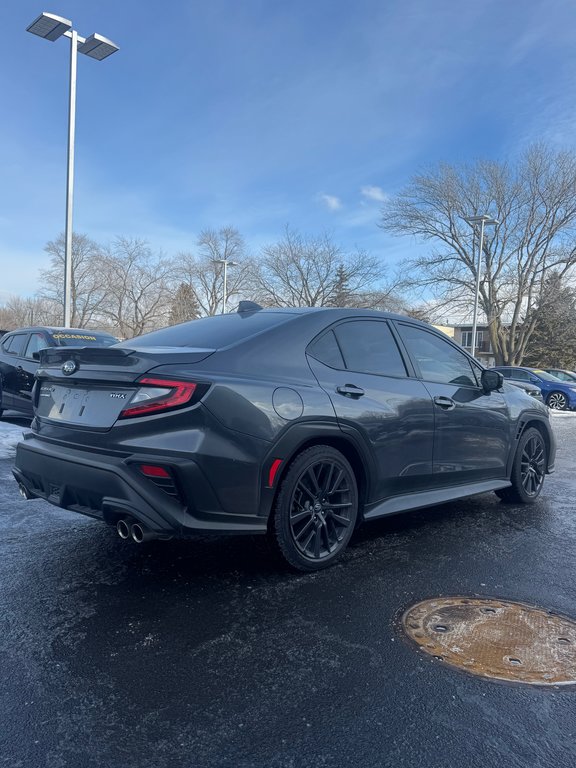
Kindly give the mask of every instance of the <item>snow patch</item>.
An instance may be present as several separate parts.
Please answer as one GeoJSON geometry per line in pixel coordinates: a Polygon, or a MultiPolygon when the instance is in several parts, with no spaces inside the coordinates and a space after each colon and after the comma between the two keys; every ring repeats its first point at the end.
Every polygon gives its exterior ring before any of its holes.
{"type": "Polygon", "coordinates": [[[0,421],[0,459],[12,458],[15,454],[16,444],[22,440],[24,432],[29,432],[30,430],[21,426],[11,424],[0,421]]]}

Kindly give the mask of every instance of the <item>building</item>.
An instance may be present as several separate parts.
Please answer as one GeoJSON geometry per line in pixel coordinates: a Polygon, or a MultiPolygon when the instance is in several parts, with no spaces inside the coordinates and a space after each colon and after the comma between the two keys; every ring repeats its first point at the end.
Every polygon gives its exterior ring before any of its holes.
{"type": "MultiPolygon", "coordinates": [[[[476,331],[475,358],[486,367],[494,367],[496,359],[492,349],[487,325],[478,325],[476,331]]],[[[471,353],[472,345],[472,325],[458,325],[454,327],[454,340],[460,344],[468,353],[471,353]]]]}
{"type": "MultiPolygon", "coordinates": [[[[476,331],[476,339],[475,358],[486,367],[493,367],[496,363],[496,358],[491,346],[490,338],[487,324],[478,324],[476,331]]],[[[448,320],[446,324],[434,324],[435,328],[441,331],[458,343],[469,353],[471,353],[472,345],[472,323],[465,324],[461,322],[448,323],[448,320]]]]}

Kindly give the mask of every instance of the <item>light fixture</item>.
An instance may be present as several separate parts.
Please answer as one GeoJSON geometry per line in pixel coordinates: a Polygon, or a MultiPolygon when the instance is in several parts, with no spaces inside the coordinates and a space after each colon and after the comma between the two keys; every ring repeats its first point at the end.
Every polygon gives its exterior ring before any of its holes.
{"type": "Polygon", "coordinates": [[[62,17],[47,13],[42,13],[38,18],[27,27],[27,31],[32,33],[47,40],[54,41],[63,35],[71,29],[72,25],[71,21],[62,17]]]}
{"type": "Polygon", "coordinates": [[[108,39],[98,34],[94,33],[87,38],[84,42],[78,45],[78,51],[92,58],[99,60],[103,60],[118,50],[118,46],[108,39]]]}

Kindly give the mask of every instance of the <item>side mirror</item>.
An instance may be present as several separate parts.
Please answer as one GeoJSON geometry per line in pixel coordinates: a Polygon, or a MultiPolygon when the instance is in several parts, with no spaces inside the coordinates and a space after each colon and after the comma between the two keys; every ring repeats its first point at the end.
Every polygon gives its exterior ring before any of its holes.
{"type": "Polygon", "coordinates": [[[36,351],[32,353],[32,357],[35,361],[39,361],[40,359],[40,355],[39,351],[36,351]]]}
{"type": "Polygon", "coordinates": [[[482,370],[481,378],[481,382],[484,394],[487,394],[502,387],[504,382],[504,377],[500,372],[489,369],[482,370]]]}

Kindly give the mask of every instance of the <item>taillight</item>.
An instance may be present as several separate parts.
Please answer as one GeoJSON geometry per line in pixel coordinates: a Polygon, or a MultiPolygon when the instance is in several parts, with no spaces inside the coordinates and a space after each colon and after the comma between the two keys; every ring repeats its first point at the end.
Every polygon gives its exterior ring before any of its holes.
{"type": "Polygon", "coordinates": [[[197,384],[193,382],[176,381],[172,380],[151,378],[143,378],[138,381],[139,388],[134,394],[127,406],[123,409],[118,418],[122,419],[146,415],[179,407],[190,403],[197,389],[197,384]]]}
{"type": "Polygon", "coordinates": [[[163,466],[153,465],[140,465],[140,470],[145,476],[153,478],[170,478],[171,476],[169,472],[163,466]]]}

